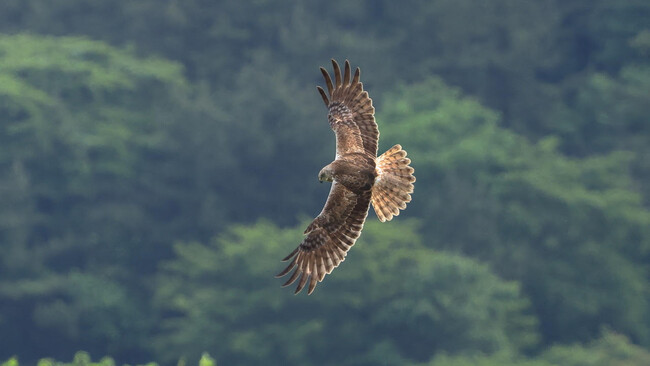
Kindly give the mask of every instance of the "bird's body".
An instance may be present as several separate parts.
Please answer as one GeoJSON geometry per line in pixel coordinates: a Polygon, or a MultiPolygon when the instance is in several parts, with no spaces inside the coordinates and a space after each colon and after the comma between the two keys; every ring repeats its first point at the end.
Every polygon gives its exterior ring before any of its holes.
{"type": "Polygon", "coordinates": [[[345,71],[342,76],[337,62],[332,60],[335,79],[335,85],[326,70],[321,68],[328,90],[327,94],[320,86],[318,89],[328,110],[328,121],[336,136],[336,159],[320,171],[318,180],[332,182],[330,193],[323,209],[307,228],[303,242],[289,255],[283,259],[292,261],[277,277],[283,276],[296,269],[284,286],[290,285],[300,277],[295,293],[300,292],[309,280],[309,295],[320,281],[344,260],[347,252],[360,236],[371,202],[380,221],[389,221],[410,203],[415,179],[410,162],[400,145],[396,145],[377,158],[377,148],[379,133],[374,117],[372,102],[360,81],[360,71],[358,67],[352,79],[349,62],[345,61],[345,71]]]}
{"type": "Polygon", "coordinates": [[[376,164],[374,158],[369,158],[367,155],[359,153],[350,153],[340,157],[322,169],[331,171],[332,178],[353,192],[359,194],[364,191],[368,191],[372,189],[376,176],[376,164]]]}

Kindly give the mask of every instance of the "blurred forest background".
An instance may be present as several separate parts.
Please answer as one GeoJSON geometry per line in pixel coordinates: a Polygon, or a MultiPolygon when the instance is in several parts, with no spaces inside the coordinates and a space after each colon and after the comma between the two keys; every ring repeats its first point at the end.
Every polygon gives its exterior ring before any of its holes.
{"type": "Polygon", "coordinates": [[[196,364],[206,351],[221,365],[403,365],[454,366],[647,365],[650,358],[650,2],[643,0],[533,0],[329,1],[85,0],[4,0],[0,8],[0,362],[16,355],[21,364],[34,364],[42,358],[70,360],[78,349],[122,363],[196,364]],[[364,233],[346,260],[311,296],[295,296],[272,276],[284,267],[279,260],[298,246],[305,224],[320,211],[330,186],[317,183],[317,172],[334,158],[334,141],[316,85],[323,84],[318,66],[328,66],[331,57],[362,68],[362,80],[377,106],[381,152],[398,142],[410,153],[418,180],[410,207],[393,222],[380,224],[371,212],[364,233]]]}

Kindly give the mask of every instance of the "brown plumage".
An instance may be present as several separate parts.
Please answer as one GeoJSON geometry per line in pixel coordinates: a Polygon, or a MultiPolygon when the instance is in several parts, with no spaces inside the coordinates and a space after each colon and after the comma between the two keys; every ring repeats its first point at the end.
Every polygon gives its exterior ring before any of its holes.
{"type": "Polygon", "coordinates": [[[393,216],[398,216],[401,210],[405,209],[407,203],[411,201],[410,193],[413,193],[415,178],[413,175],[414,169],[409,166],[411,160],[405,156],[408,154],[402,149],[401,145],[397,144],[377,158],[377,169],[378,173],[372,191],[372,197],[371,201],[374,209],[378,217],[381,222],[390,221],[393,216]]]}
{"type": "Polygon", "coordinates": [[[275,277],[281,277],[296,269],[282,286],[287,286],[300,279],[294,293],[300,292],[309,283],[308,294],[312,293],[317,283],[341,263],[360,235],[371,203],[380,221],[389,221],[410,203],[415,179],[410,162],[400,145],[396,145],[377,158],[379,132],[374,117],[374,109],[372,102],[360,81],[360,69],[356,67],[355,74],[351,76],[350,64],[346,59],[343,75],[337,62],[333,59],[334,83],[326,70],[321,68],[326,84],[327,92],[319,86],[317,88],[328,110],[328,121],[336,137],[336,159],[319,172],[319,180],[333,182],[325,206],[304,232],[306,236],[300,245],[282,261],[290,261],[289,265],[275,277]]]}

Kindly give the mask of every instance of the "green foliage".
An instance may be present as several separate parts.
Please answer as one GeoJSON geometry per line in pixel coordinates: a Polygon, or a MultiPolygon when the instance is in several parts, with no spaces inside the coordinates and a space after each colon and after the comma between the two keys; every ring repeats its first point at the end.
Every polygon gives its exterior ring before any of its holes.
{"type": "Polygon", "coordinates": [[[425,366],[560,366],[560,364],[550,363],[544,360],[534,359],[528,359],[521,357],[514,357],[507,353],[498,354],[489,356],[483,355],[459,356],[451,356],[444,354],[437,355],[425,366]]]}
{"type": "Polygon", "coordinates": [[[552,347],[541,356],[541,358],[558,365],[569,366],[607,366],[611,365],[624,366],[645,366],[650,358],[650,352],[646,349],[640,347],[631,343],[628,338],[623,335],[606,330],[599,339],[594,340],[587,345],[556,346],[552,347]]]}
{"type": "Polygon", "coordinates": [[[645,349],[630,343],[626,337],[611,331],[605,330],[599,338],[586,345],[577,344],[569,346],[554,346],[536,357],[529,358],[518,356],[504,352],[488,356],[480,354],[470,355],[451,356],[446,354],[437,354],[426,366],[538,366],[609,366],[613,365],[628,366],[645,366],[650,358],[650,353],[645,349]]]}
{"type": "Polygon", "coordinates": [[[145,199],[138,193],[142,188],[142,156],[164,141],[164,129],[148,116],[158,109],[155,104],[170,100],[172,94],[188,92],[179,64],[152,58],[136,58],[131,51],[121,51],[102,43],[79,38],[59,38],[22,35],[4,36],[0,37],[0,78],[10,82],[0,85],[0,112],[3,122],[0,126],[0,168],[7,173],[0,178],[0,183],[9,199],[0,203],[0,237],[5,247],[1,260],[6,271],[0,283],[0,297],[12,300],[1,302],[6,331],[0,333],[2,343],[21,348],[15,329],[24,329],[18,324],[29,319],[40,330],[33,340],[56,339],[41,344],[46,353],[56,355],[57,343],[72,339],[89,350],[101,344],[103,349],[113,352],[134,347],[149,318],[141,309],[137,286],[126,287],[128,272],[123,269],[131,260],[126,252],[143,241],[134,232],[148,214],[145,199]]]}
{"type": "MultiPolygon", "coordinates": [[[[37,366],[116,366],[115,361],[110,357],[103,357],[97,362],[93,362],[90,354],[84,351],[75,352],[72,362],[67,363],[54,360],[50,358],[45,358],[41,359],[37,362],[37,366]]],[[[216,366],[216,361],[207,353],[204,352],[198,364],[200,366],[216,366]]],[[[19,366],[18,358],[13,357],[0,365],[2,366],[19,366]]],[[[139,364],[134,366],[159,366],[154,361],[146,364],[139,364]]],[[[179,361],[178,366],[181,366],[181,361],[179,361]]],[[[123,366],[130,366],[126,364],[123,366]]]]}
{"type": "Polygon", "coordinates": [[[13,357],[11,358],[5,362],[2,363],[2,366],[17,366],[19,365],[18,361],[16,357],[13,357]]]}
{"type": "MultiPolygon", "coordinates": [[[[638,182],[645,182],[650,176],[650,165],[648,157],[650,153],[650,130],[646,119],[650,111],[650,106],[647,102],[647,91],[650,87],[650,64],[633,64],[624,67],[615,75],[600,73],[591,74],[584,84],[573,87],[572,92],[575,96],[565,104],[557,106],[553,114],[557,122],[558,135],[562,138],[562,149],[577,155],[586,155],[620,150],[633,152],[631,163],[631,172],[638,182]]],[[[650,190],[646,184],[639,184],[639,190],[643,195],[645,202],[650,202],[650,190]]]]}
{"type": "Polygon", "coordinates": [[[406,214],[432,218],[424,232],[437,239],[430,244],[439,248],[452,248],[488,261],[503,277],[519,280],[537,308],[546,339],[589,339],[598,333],[598,324],[607,324],[647,341],[650,333],[647,323],[637,321],[648,316],[646,269],[643,259],[650,247],[650,213],[643,207],[640,195],[632,190],[633,186],[629,173],[630,154],[617,153],[580,159],[567,158],[557,152],[555,139],[549,138],[534,144],[515,134],[498,126],[498,115],[446,86],[435,78],[423,83],[401,88],[397,93],[387,95],[383,111],[379,117],[384,141],[400,141],[412,158],[418,180],[414,201],[406,214]]]}
{"type": "Polygon", "coordinates": [[[283,230],[263,220],[252,226],[235,226],[208,245],[188,243],[175,245],[178,258],[165,264],[156,302],[171,316],[162,324],[164,333],[159,338],[157,353],[172,358],[180,353],[196,354],[198,349],[209,349],[227,363],[252,363],[264,361],[269,364],[301,363],[374,364],[383,360],[427,359],[437,351],[459,352],[461,348],[490,353],[503,349],[517,350],[536,344],[535,318],[527,314],[528,301],[521,297],[517,283],[500,280],[487,267],[467,258],[433,251],[421,244],[416,232],[418,225],[409,221],[382,226],[375,222],[367,223],[363,237],[334,276],[321,284],[315,294],[309,297],[293,297],[289,291],[279,289],[280,282],[270,275],[282,268],[268,258],[278,258],[300,240],[300,230],[283,230]],[[363,340],[370,338],[375,339],[372,345],[363,340]],[[335,318],[325,316],[332,313],[339,315],[335,318]],[[326,351],[336,348],[336,355],[326,351]]]}
{"type": "Polygon", "coordinates": [[[199,361],[199,366],[216,366],[216,362],[208,353],[204,352],[202,355],[200,360],[199,361]]]}

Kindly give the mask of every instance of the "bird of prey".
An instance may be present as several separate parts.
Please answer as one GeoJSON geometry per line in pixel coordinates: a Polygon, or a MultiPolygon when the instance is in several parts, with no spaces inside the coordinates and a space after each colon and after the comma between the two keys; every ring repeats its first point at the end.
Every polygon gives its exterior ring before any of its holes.
{"type": "Polygon", "coordinates": [[[389,221],[401,212],[411,200],[415,179],[408,155],[399,144],[377,157],[379,131],[374,116],[375,110],[367,92],[360,81],[360,68],[351,76],[350,63],[346,59],[343,75],[337,62],[333,59],[334,83],[326,70],[320,67],[327,87],[327,94],[321,86],[316,87],[328,109],[328,122],[336,137],[336,159],[320,171],[318,178],[321,182],[325,181],[332,182],[330,193],[322,211],[308,226],[304,233],[305,237],[301,244],[282,261],[291,261],[287,267],[275,277],[281,277],[296,269],[282,287],[290,285],[300,277],[295,293],[299,293],[309,281],[308,294],[312,293],[316,285],[345,259],[347,253],[360,235],[371,203],[380,222],[389,221]]]}

